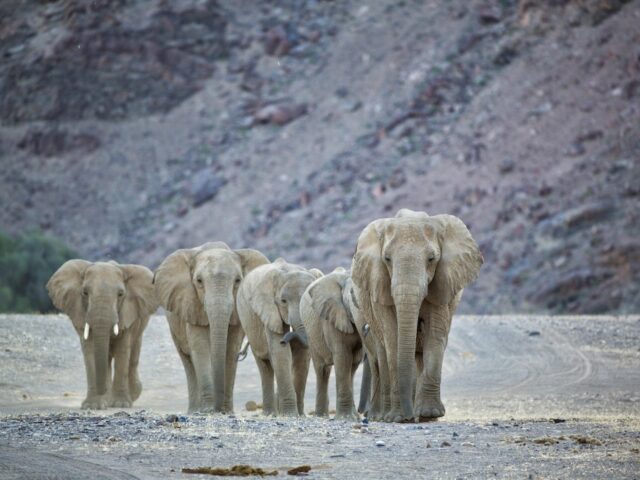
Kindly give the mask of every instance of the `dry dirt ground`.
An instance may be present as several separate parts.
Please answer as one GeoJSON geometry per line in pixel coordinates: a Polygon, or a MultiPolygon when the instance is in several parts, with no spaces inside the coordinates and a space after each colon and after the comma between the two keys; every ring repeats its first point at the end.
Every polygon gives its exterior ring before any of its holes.
{"type": "MultiPolygon", "coordinates": [[[[132,410],[81,411],[77,408],[84,395],[84,373],[76,335],[65,316],[28,316],[0,315],[0,479],[44,478],[190,478],[180,470],[185,467],[249,464],[285,473],[286,467],[309,464],[313,478],[638,478],[640,438],[640,316],[612,317],[459,316],[455,319],[446,356],[443,386],[447,415],[438,422],[418,424],[360,424],[311,417],[296,419],[266,418],[243,407],[248,400],[260,401],[259,377],[251,356],[239,366],[235,401],[236,415],[184,415],[187,403],[185,379],[163,316],[153,318],[146,333],[141,362],[141,375],[145,390],[132,410]]],[[[312,372],[307,385],[306,410],[312,410],[316,382],[312,372]]]]}

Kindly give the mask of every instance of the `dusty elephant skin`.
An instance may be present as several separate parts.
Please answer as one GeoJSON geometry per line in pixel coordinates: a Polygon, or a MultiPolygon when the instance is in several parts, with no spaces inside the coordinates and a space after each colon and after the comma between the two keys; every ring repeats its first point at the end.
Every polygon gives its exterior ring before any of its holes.
{"type": "Polygon", "coordinates": [[[47,289],[55,306],[67,314],[80,338],[87,379],[87,394],[81,408],[102,409],[109,407],[131,407],[133,402],[141,395],[142,387],[138,374],[138,367],[143,333],[151,315],[158,307],[152,284],[152,273],[145,267],[137,265],[120,265],[114,262],[91,262],[77,259],[68,261],[57,270],[47,283],[47,289]],[[112,360],[114,373],[112,379],[112,360]]]}
{"type": "Polygon", "coordinates": [[[162,305],[168,312],[167,317],[173,340],[185,370],[189,397],[189,412],[233,412],[233,391],[237,365],[236,356],[241,346],[244,335],[236,310],[236,295],[244,276],[258,266],[268,263],[268,259],[259,251],[248,249],[232,250],[223,242],[211,242],[195,248],[178,250],[166,258],[156,271],[154,281],[157,295],[162,305]]]}
{"type": "Polygon", "coordinates": [[[384,346],[386,365],[384,355],[378,357],[380,369],[389,371],[381,378],[388,378],[390,390],[389,403],[391,409],[385,409],[384,420],[396,422],[443,417],[445,409],[440,397],[441,369],[452,318],[465,286],[475,279],[483,262],[483,258],[468,229],[460,219],[451,215],[430,216],[425,213],[402,209],[392,218],[380,219],[369,224],[360,235],[353,260],[352,275],[358,304],[363,306],[363,313],[373,333],[384,346]],[[417,382],[415,371],[416,363],[418,374],[417,382]]]}
{"type": "Polygon", "coordinates": [[[321,271],[313,269],[309,270],[289,263],[280,258],[271,264],[258,267],[248,275],[240,287],[237,299],[238,314],[243,328],[246,333],[259,370],[262,384],[263,404],[263,413],[268,414],[294,416],[304,414],[304,400],[309,364],[308,342],[304,325],[300,316],[300,300],[306,288],[316,279],[323,275],[321,271]],[[277,398],[274,392],[274,375],[277,386],[277,398]]]}
{"type": "Polygon", "coordinates": [[[358,416],[355,408],[353,394],[353,382],[355,373],[362,360],[364,352],[362,342],[355,325],[349,301],[350,292],[348,288],[349,274],[342,268],[338,268],[329,274],[318,279],[309,286],[302,297],[300,305],[300,312],[307,333],[311,356],[316,374],[316,399],[315,414],[319,416],[327,416],[329,411],[328,382],[332,367],[335,366],[336,386],[336,414],[335,418],[357,420],[358,416]]]}

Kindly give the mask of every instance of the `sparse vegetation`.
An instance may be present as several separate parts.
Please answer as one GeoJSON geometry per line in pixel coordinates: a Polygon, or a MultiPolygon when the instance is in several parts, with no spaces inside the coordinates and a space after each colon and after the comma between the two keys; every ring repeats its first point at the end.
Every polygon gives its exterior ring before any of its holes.
{"type": "Polygon", "coordinates": [[[72,250],[59,240],[45,235],[37,231],[33,231],[14,237],[8,235],[0,231],[0,312],[13,312],[17,313],[34,312],[48,312],[54,309],[45,288],[47,280],[63,262],[76,256],[72,250]]]}

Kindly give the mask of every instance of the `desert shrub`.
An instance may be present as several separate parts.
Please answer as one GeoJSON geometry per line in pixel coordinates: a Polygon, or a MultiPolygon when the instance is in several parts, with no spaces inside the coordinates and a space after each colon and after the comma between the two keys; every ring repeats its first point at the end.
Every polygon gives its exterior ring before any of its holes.
{"type": "Polygon", "coordinates": [[[0,312],[14,312],[18,313],[33,312],[48,312],[53,310],[53,306],[50,300],[45,287],[47,281],[62,263],[77,256],[72,250],[59,240],[45,235],[37,231],[33,231],[13,237],[0,231],[0,312]]]}

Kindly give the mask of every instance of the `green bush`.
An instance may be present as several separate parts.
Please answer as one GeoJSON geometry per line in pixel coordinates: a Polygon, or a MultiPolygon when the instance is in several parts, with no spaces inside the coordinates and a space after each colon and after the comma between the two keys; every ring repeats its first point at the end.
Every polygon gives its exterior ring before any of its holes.
{"type": "Polygon", "coordinates": [[[75,253],[60,241],[36,231],[33,231],[13,238],[0,231],[0,312],[14,312],[18,313],[33,312],[47,312],[52,311],[53,307],[45,287],[46,283],[50,277],[66,260],[78,257],[75,253]]]}

